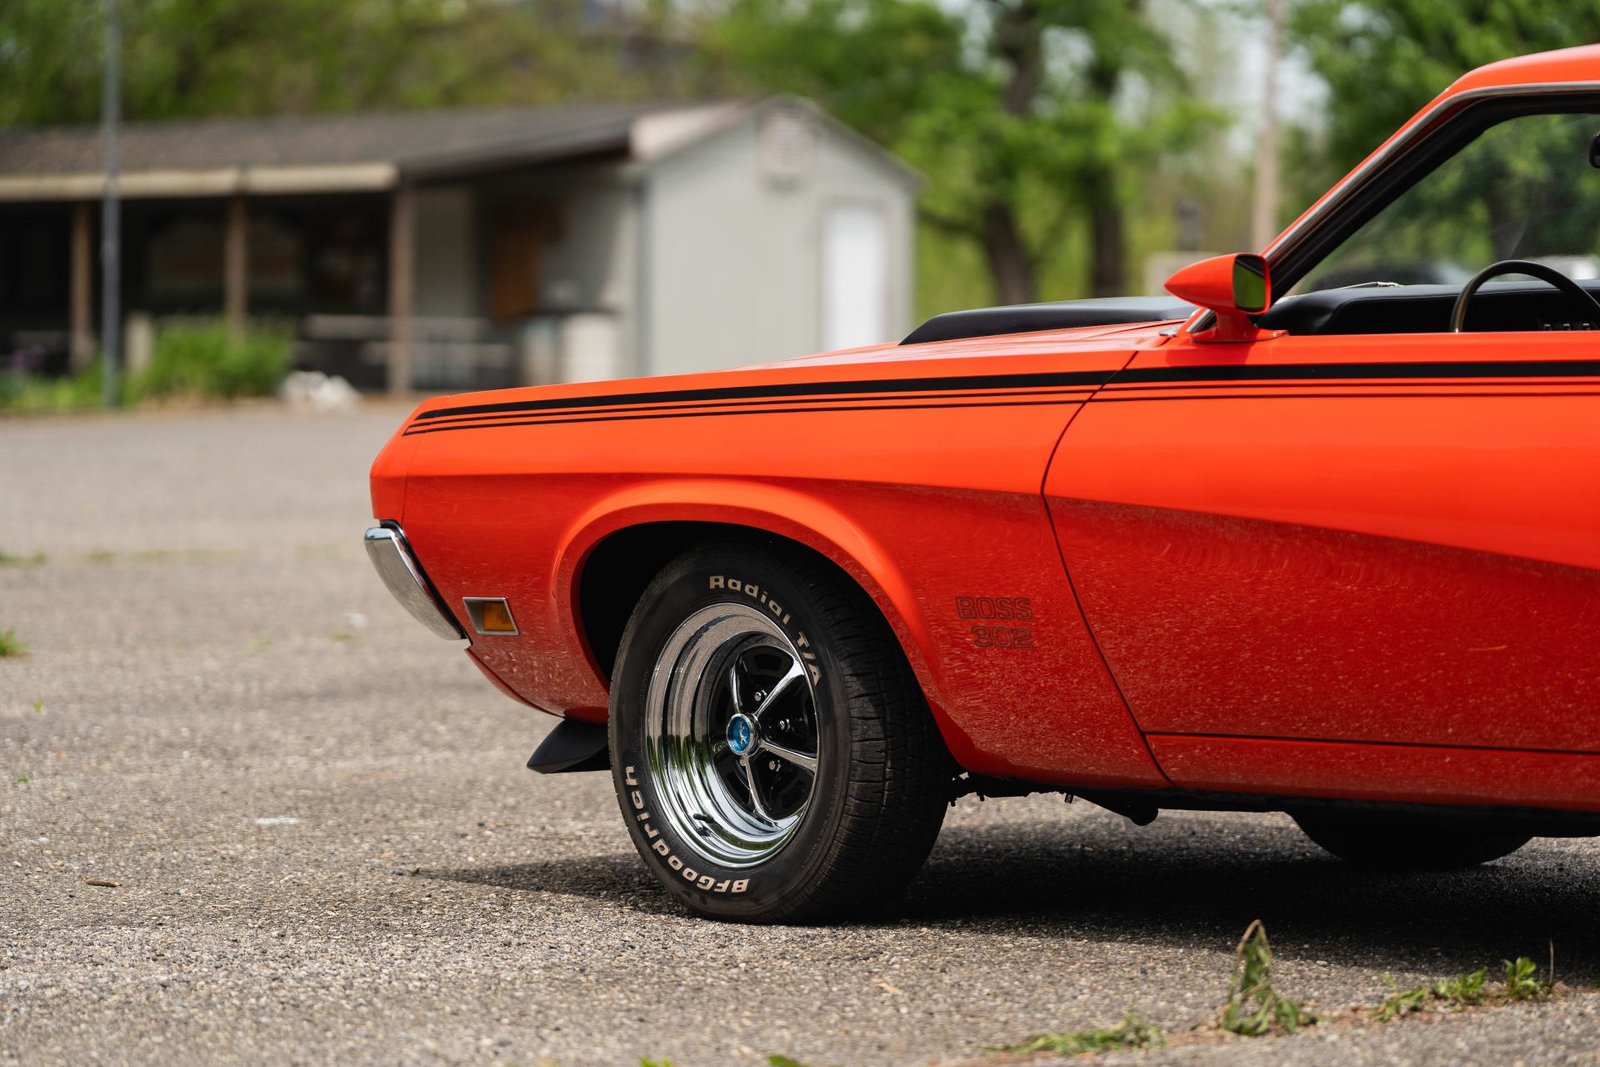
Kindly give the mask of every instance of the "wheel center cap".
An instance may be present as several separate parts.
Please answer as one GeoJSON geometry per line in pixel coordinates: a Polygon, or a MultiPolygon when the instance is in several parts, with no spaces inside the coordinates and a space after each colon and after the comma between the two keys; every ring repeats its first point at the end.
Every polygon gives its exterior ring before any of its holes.
{"type": "Polygon", "coordinates": [[[752,720],[742,713],[736,713],[729,720],[726,733],[727,740],[730,750],[736,755],[745,755],[753,746],[756,734],[755,726],[752,720]]]}

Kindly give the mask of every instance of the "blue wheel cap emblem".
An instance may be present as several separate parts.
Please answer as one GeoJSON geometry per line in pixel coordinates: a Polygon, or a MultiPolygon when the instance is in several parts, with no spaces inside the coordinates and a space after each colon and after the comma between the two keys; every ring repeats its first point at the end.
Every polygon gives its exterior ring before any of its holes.
{"type": "Polygon", "coordinates": [[[753,724],[749,718],[742,714],[735,714],[729,721],[727,729],[727,739],[730,750],[737,755],[743,755],[751,748],[754,738],[753,724]]]}

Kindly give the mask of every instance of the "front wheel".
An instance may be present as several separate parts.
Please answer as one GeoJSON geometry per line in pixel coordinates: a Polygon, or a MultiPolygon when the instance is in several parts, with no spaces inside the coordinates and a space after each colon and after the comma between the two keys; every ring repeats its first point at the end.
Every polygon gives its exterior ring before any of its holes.
{"type": "Polygon", "coordinates": [[[1394,870],[1446,869],[1476,865],[1507,856],[1531,840],[1530,835],[1473,822],[1468,820],[1329,811],[1303,811],[1292,814],[1302,831],[1315,843],[1332,855],[1361,866],[1394,870]]]}
{"type": "Polygon", "coordinates": [[[614,784],[630,834],[647,866],[671,894],[704,916],[754,922],[805,921],[860,912],[899,894],[929,853],[942,822],[951,763],[896,640],[863,592],[826,564],[782,548],[728,544],[691,550],[664,569],[644,592],[623,635],[611,694],[610,739],[614,784]]]}

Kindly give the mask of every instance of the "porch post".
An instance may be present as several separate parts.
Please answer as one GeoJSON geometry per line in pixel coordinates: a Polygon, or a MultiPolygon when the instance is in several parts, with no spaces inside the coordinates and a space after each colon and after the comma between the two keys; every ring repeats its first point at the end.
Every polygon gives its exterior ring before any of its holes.
{"type": "Polygon", "coordinates": [[[225,316],[229,334],[235,341],[242,338],[246,324],[248,289],[248,222],[245,196],[236,194],[229,201],[225,235],[224,289],[225,295],[225,316]]]}
{"type": "Polygon", "coordinates": [[[414,290],[415,189],[403,180],[395,189],[392,197],[390,225],[388,314],[389,318],[389,357],[387,363],[387,381],[389,392],[397,394],[408,392],[412,387],[411,366],[411,343],[414,290]]]}
{"type": "Polygon", "coordinates": [[[78,202],[73,209],[71,251],[70,326],[69,366],[74,374],[82,372],[94,358],[95,350],[92,322],[92,277],[93,263],[91,233],[91,205],[87,202],[78,202]]]}

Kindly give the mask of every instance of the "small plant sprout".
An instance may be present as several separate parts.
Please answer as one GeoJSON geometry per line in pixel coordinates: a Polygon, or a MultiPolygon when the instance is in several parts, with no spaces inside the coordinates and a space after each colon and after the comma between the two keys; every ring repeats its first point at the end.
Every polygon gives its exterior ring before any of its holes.
{"type": "Polygon", "coordinates": [[[1117,1026],[1108,1029],[1042,1033],[1011,1046],[995,1047],[992,1051],[1023,1054],[1046,1052],[1067,1056],[1096,1052],[1106,1052],[1161,1047],[1165,1045],[1165,1037],[1161,1029],[1145,1021],[1136,1012],[1130,1012],[1117,1026]]]}
{"type": "Polygon", "coordinates": [[[44,703],[42,699],[35,699],[32,705],[33,709],[36,714],[42,714],[44,709],[44,703]]]}
{"type": "Polygon", "coordinates": [[[0,630],[0,658],[21,656],[27,652],[28,646],[16,636],[13,629],[0,630]]]}
{"type": "Polygon", "coordinates": [[[29,567],[42,565],[46,560],[45,553],[37,552],[29,554],[15,554],[0,548],[0,567],[29,567]]]}
{"type": "Polygon", "coordinates": [[[16,784],[27,784],[33,782],[33,776],[26,772],[16,774],[15,779],[16,784]]]}
{"type": "Polygon", "coordinates": [[[1423,1010],[1431,1005],[1437,1004],[1453,1009],[1484,1003],[1488,993],[1485,987],[1488,971],[1483,969],[1477,971],[1395,993],[1385,1000],[1378,1010],[1376,1017],[1380,1022],[1387,1022],[1404,1015],[1423,1010]]]}
{"type": "Polygon", "coordinates": [[[1544,999],[1551,994],[1554,984],[1537,978],[1537,966],[1528,957],[1520,957],[1514,961],[1504,959],[1504,983],[1497,989],[1489,987],[1487,968],[1393,994],[1385,1000],[1376,1013],[1376,1020],[1386,1022],[1408,1014],[1432,1009],[1450,1011],[1489,1003],[1544,999]]]}
{"type": "Polygon", "coordinates": [[[1540,981],[1537,976],[1537,967],[1530,958],[1520,957],[1514,961],[1504,960],[1504,996],[1508,999],[1514,1001],[1543,999],[1550,995],[1554,984],[1540,981]]]}
{"type": "Polygon", "coordinates": [[[1278,994],[1272,981],[1272,956],[1265,928],[1259,919],[1247,928],[1236,949],[1236,963],[1228,999],[1219,1012],[1218,1025],[1220,1029],[1243,1036],[1261,1036],[1277,1030],[1293,1034],[1302,1026],[1314,1023],[1316,1018],[1298,1002],[1278,994]]]}

